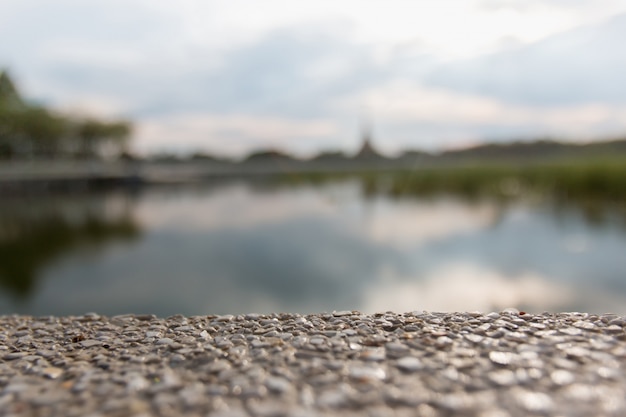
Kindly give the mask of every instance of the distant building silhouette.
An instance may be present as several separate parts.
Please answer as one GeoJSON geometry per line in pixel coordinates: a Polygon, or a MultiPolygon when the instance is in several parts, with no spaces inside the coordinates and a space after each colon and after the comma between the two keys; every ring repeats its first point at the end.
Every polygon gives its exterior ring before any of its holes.
{"type": "Polygon", "coordinates": [[[356,159],[376,159],[381,158],[381,154],[374,148],[372,139],[371,128],[368,122],[364,124],[361,130],[362,141],[362,145],[359,151],[355,156],[356,159]]]}

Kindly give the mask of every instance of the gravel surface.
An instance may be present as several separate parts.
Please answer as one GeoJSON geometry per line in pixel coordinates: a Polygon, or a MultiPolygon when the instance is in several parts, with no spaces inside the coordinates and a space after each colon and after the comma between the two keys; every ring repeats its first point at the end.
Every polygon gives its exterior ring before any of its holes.
{"type": "Polygon", "coordinates": [[[626,415],[626,348],[625,319],[617,316],[574,313],[531,315],[512,310],[499,313],[386,313],[370,315],[349,311],[309,315],[286,314],[227,316],[175,316],[164,319],[149,315],[100,316],[92,313],[76,317],[0,316],[0,415],[9,416],[352,416],[622,416],[626,415]]]}

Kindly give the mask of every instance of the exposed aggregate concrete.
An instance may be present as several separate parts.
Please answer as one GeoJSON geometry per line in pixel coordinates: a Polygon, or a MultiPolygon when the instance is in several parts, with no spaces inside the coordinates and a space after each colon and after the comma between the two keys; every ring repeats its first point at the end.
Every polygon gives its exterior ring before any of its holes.
{"type": "Polygon", "coordinates": [[[385,313],[370,315],[348,311],[310,315],[287,314],[191,317],[175,316],[164,319],[149,315],[100,316],[93,313],[75,317],[0,316],[0,415],[7,416],[345,416],[626,416],[626,319],[613,315],[592,315],[583,313],[525,314],[512,310],[499,313],[385,313]]]}

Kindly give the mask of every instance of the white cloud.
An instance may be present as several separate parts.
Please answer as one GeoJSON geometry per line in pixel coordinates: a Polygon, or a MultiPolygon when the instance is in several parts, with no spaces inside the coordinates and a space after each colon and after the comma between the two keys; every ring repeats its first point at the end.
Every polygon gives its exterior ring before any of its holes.
{"type": "Polygon", "coordinates": [[[466,262],[455,262],[436,269],[425,276],[418,278],[400,276],[391,271],[383,271],[381,280],[365,291],[360,309],[369,313],[387,311],[432,311],[443,312],[466,311],[479,311],[484,313],[501,310],[512,307],[527,310],[531,313],[539,313],[545,311],[585,311],[599,314],[610,312],[625,315],[624,301],[621,295],[591,286],[575,287],[535,272],[524,272],[512,275],[466,262]]]}
{"type": "Polygon", "coordinates": [[[53,65],[82,66],[91,66],[100,70],[123,68],[131,70],[144,64],[144,58],[142,54],[138,54],[136,49],[131,45],[122,45],[107,41],[94,42],[93,40],[79,39],[52,39],[41,46],[39,53],[39,59],[53,65]]]}
{"type": "Polygon", "coordinates": [[[470,206],[446,199],[439,199],[431,201],[394,201],[380,200],[368,210],[368,215],[361,227],[368,239],[377,243],[399,247],[409,247],[413,248],[417,245],[428,244],[435,240],[450,238],[453,236],[473,232],[484,229],[494,222],[498,214],[498,209],[494,204],[483,203],[470,206]]]}
{"type": "Polygon", "coordinates": [[[329,120],[298,120],[275,117],[268,117],[243,114],[224,115],[210,114],[184,114],[141,121],[137,134],[136,148],[141,151],[156,148],[193,151],[217,149],[219,153],[240,156],[255,149],[273,147],[280,149],[299,149],[297,141],[305,141],[326,136],[331,136],[337,133],[337,127],[329,120]],[[185,144],[182,148],[176,138],[185,137],[185,144]]]}
{"type": "Polygon", "coordinates": [[[281,190],[257,192],[250,188],[249,184],[238,183],[218,189],[219,192],[208,194],[203,201],[200,211],[196,197],[159,201],[157,205],[150,201],[137,207],[137,218],[141,219],[144,227],[175,230],[203,234],[211,231],[226,230],[244,230],[265,225],[284,223],[296,218],[307,217],[325,217],[331,215],[335,208],[335,203],[322,195],[320,191],[304,187],[297,190],[281,190]]]}
{"type": "Polygon", "coordinates": [[[293,2],[282,0],[266,0],[260,3],[247,0],[213,1],[186,0],[177,3],[175,8],[170,8],[168,3],[159,3],[158,7],[175,15],[180,21],[185,22],[183,36],[191,43],[221,48],[238,46],[252,42],[278,27],[315,26],[341,32],[359,42],[388,47],[399,43],[416,42],[433,53],[450,58],[466,57],[494,50],[499,46],[499,38],[506,36],[514,37],[523,42],[532,42],[579,25],[593,23],[626,9],[619,1],[607,1],[600,7],[594,2],[570,4],[558,1],[538,2],[502,2],[497,8],[481,0],[412,1],[408,0],[383,1],[379,0],[344,0],[340,2],[329,0],[320,0],[313,2],[293,2]]]}
{"type": "Polygon", "coordinates": [[[451,58],[474,55],[492,50],[503,36],[513,37],[523,42],[532,42],[580,25],[595,23],[610,16],[626,10],[626,6],[620,1],[586,2],[537,1],[529,2],[511,1],[494,3],[481,0],[412,1],[408,0],[359,0],[294,2],[282,0],[265,0],[261,2],[248,0],[181,0],[175,4],[165,1],[92,1],[87,3],[69,0],[55,2],[53,6],[37,0],[4,3],[0,7],[0,15],[4,17],[9,25],[17,20],[26,23],[21,29],[32,31],[41,41],[67,33],[84,32],[84,39],[98,39],[107,28],[114,37],[121,27],[127,35],[126,43],[135,44],[140,40],[146,47],[150,38],[165,44],[165,51],[173,53],[172,45],[191,48],[226,50],[239,48],[281,28],[310,27],[332,32],[359,42],[386,47],[399,44],[418,43],[434,53],[451,58]],[[48,16],[55,19],[46,27],[28,27],[28,22],[44,22],[48,16]],[[167,41],[163,34],[173,35],[167,41]]]}
{"type": "Polygon", "coordinates": [[[531,273],[526,273],[513,277],[505,276],[496,271],[482,268],[474,265],[460,263],[440,268],[421,280],[403,279],[389,275],[376,286],[369,289],[365,295],[362,308],[365,312],[426,310],[427,311],[479,311],[484,312],[499,311],[509,307],[520,307],[527,308],[534,312],[539,312],[548,310],[559,311],[576,301],[576,293],[565,285],[551,282],[544,277],[531,273]]]}
{"type": "Polygon", "coordinates": [[[624,130],[623,93],[621,83],[620,32],[607,31],[597,44],[607,48],[566,49],[569,34],[539,55],[525,56],[523,47],[585,24],[595,24],[626,10],[626,3],[619,1],[510,0],[496,2],[481,0],[406,1],[359,0],[294,2],[282,0],[182,0],[176,4],[160,0],[94,1],[61,0],[53,4],[39,0],[25,0],[0,3],[0,38],[13,40],[0,45],[1,66],[9,65],[27,95],[63,108],[82,108],[108,115],[117,113],[137,120],[137,148],[143,151],[169,149],[180,151],[204,149],[237,156],[259,147],[278,146],[300,154],[310,154],[318,147],[350,148],[356,139],[359,108],[370,105],[384,151],[393,151],[408,144],[438,149],[452,142],[470,141],[493,137],[523,137],[548,134],[592,137],[624,130]],[[509,51],[498,60],[503,66],[491,65],[492,52],[509,51]],[[548,56],[547,64],[532,64],[548,56]]]}
{"type": "Polygon", "coordinates": [[[114,120],[119,118],[125,113],[130,112],[130,103],[114,95],[106,96],[75,93],[70,96],[63,92],[68,99],[61,105],[56,107],[63,113],[81,117],[93,117],[114,120]]]}
{"type": "Polygon", "coordinates": [[[336,105],[342,109],[354,108],[360,103],[366,103],[370,112],[380,119],[390,123],[402,122],[466,123],[470,124],[490,122],[500,112],[502,105],[495,100],[477,95],[463,94],[441,88],[429,88],[409,80],[396,80],[383,85],[367,89],[354,96],[337,100],[336,105]]]}
{"type": "Polygon", "coordinates": [[[577,28],[531,44],[517,47],[507,51],[441,65],[421,80],[428,85],[450,89],[460,92],[479,94],[514,103],[545,107],[558,105],[587,104],[597,102],[612,104],[625,104],[626,91],[622,81],[622,69],[626,64],[626,54],[619,41],[626,36],[626,12],[596,25],[577,28]]]}
{"type": "Polygon", "coordinates": [[[520,130],[523,136],[551,135],[574,140],[581,140],[619,134],[626,129],[626,106],[621,106],[596,103],[540,107],[510,103],[494,98],[477,94],[459,92],[454,90],[427,86],[407,80],[397,80],[387,84],[365,90],[354,96],[338,99],[334,105],[339,109],[345,110],[356,107],[360,103],[367,103],[368,107],[377,120],[391,130],[398,126],[407,124],[412,126],[414,136],[425,135],[446,140],[465,141],[473,139],[484,139],[485,132],[496,127],[509,132],[509,136],[513,136],[520,130]],[[453,127],[434,133],[424,128],[433,125],[453,127]],[[456,137],[449,132],[458,132],[456,137]]]}

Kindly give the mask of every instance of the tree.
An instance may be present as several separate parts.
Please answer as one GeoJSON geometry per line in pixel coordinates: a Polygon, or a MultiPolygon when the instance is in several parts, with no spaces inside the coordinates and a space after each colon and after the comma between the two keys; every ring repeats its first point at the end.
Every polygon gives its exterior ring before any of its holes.
{"type": "Polygon", "coordinates": [[[124,120],[105,122],[92,118],[78,120],[71,117],[60,115],[41,106],[30,105],[23,100],[6,70],[0,70],[0,159],[31,155],[54,157],[65,153],[73,153],[80,157],[96,157],[105,154],[120,156],[127,153],[127,146],[132,130],[131,122],[124,120]]]}
{"type": "Polygon", "coordinates": [[[132,122],[125,120],[115,122],[108,124],[108,139],[116,149],[117,156],[128,155],[128,142],[130,137],[132,133],[132,122]]]}
{"type": "Polygon", "coordinates": [[[13,82],[8,74],[7,70],[2,69],[0,72],[0,102],[11,104],[15,106],[23,106],[24,104],[13,82]]]}
{"type": "Polygon", "coordinates": [[[51,157],[58,155],[61,151],[63,147],[62,139],[66,138],[68,130],[68,124],[67,119],[54,114],[42,107],[29,107],[19,113],[18,120],[19,132],[30,142],[31,152],[37,155],[51,157]]]}
{"type": "Polygon", "coordinates": [[[13,82],[5,70],[0,70],[0,159],[12,158],[16,151],[15,137],[19,134],[18,120],[20,111],[24,109],[24,104],[13,82]]]}
{"type": "Polygon", "coordinates": [[[99,121],[92,119],[88,119],[78,122],[77,128],[78,146],[78,157],[93,157],[96,153],[96,143],[100,140],[103,135],[103,129],[102,125],[99,121]]]}
{"type": "Polygon", "coordinates": [[[131,123],[127,121],[120,121],[107,123],[92,119],[86,119],[78,122],[76,131],[79,143],[78,155],[81,157],[93,157],[99,155],[102,151],[108,145],[112,147],[118,156],[126,151],[127,143],[129,137],[132,131],[131,123]]]}

